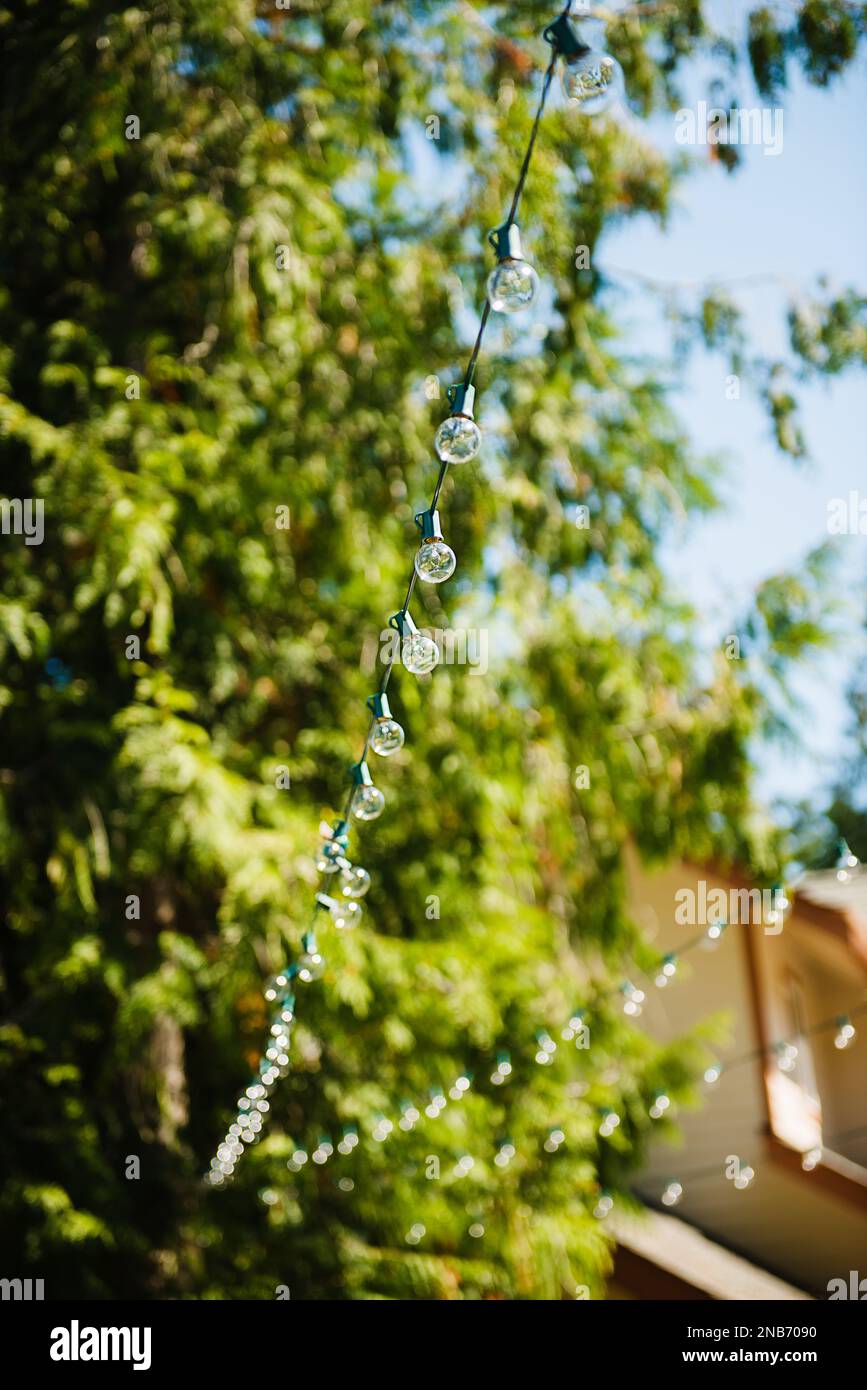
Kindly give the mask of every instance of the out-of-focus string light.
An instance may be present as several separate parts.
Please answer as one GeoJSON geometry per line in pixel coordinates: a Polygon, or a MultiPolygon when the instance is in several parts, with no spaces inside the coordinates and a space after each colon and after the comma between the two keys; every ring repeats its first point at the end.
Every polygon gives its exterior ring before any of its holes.
{"type": "MultiPolygon", "coordinates": [[[[620,68],[606,55],[593,55],[568,21],[568,4],[544,34],[553,51],[543,79],[537,111],[506,221],[491,234],[498,261],[488,280],[488,296],[464,380],[447,388],[452,413],[438,427],[434,443],[441,465],[430,506],[417,517],[422,531],[422,545],[415,559],[404,604],[388,623],[399,634],[402,663],[411,674],[424,675],[433,670],[441,657],[435,641],[418,629],[408,609],[417,580],[439,583],[454,571],[454,555],[442,538],[437,505],[448,468],[469,461],[477,454],[482,436],[474,418],[474,373],[491,310],[510,313],[531,303],[539,280],[524,256],[516,218],[557,60],[563,59],[569,96],[589,114],[606,105],[615,88],[620,68]]],[[[386,803],[382,793],[374,784],[365,759],[368,749],[387,758],[404,744],[404,731],[390,712],[386,691],[397,657],[393,651],[377,691],[367,701],[372,716],[361,757],[351,770],[351,783],[344,814],[320,848],[315,866],[328,879],[339,872],[342,894],[349,904],[338,904],[333,893],[319,897],[319,906],[327,909],[338,927],[351,926],[360,918],[360,908],[355,900],[365,894],[371,881],[365,870],[351,864],[348,854],[348,818],[368,822],[380,817],[386,803]]],[[[212,1165],[211,1180],[216,1186],[234,1171],[236,1137],[231,1135],[220,1147],[224,1156],[212,1165]]],[[[306,944],[297,976],[306,982],[321,976],[321,956],[306,944]]],[[[270,1061],[282,1067],[285,1051],[273,1042],[270,1061]]],[[[494,1080],[501,1085],[510,1071],[498,1065],[494,1080]]]]}
{"type": "Polygon", "coordinates": [[[645,998],[645,993],[634,985],[628,980],[624,980],[619,987],[624,998],[623,1011],[627,1016],[634,1017],[640,1016],[645,998]]]}
{"type": "Polygon", "coordinates": [[[408,1132],[412,1130],[421,1117],[421,1113],[412,1103],[404,1101],[401,1105],[401,1117],[399,1121],[399,1126],[404,1132],[408,1132]]]}
{"type": "Polygon", "coordinates": [[[837,844],[836,876],[839,882],[844,883],[849,882],[860,869],[860,862],[857,856],[853,853],[845,840],[841,839],[837,844]]]}
{"type": "Polygon", "coordinates": [[[504,1084],[512,1072],[512,1066],[509,1052],[502,1051],[497,1054],[496,1067],[490,1078],[493,1085],[500,1085],[504,1084]]]}
{"type": "Polygon", "coordinates": [[[555,1153],[565,1141],[565,1134],[562,1128],[556,1127],[550,1130],[543,1144],[544,1150],[549,1153],[555,1153]]]}
{"type": "Polygon", "coordinates": [[[616,1112],[610,1109],[605,1109],[602,1113],[601,1121],[598,1130],[600,1137],[609,1138],[620,1124],[620,1117],[616,1112]]]}
{"type": "Polygon", "coordinates": [[[435,1088],[431,1090],[429,1101],[425,1109],[425,1114],[432,1119],[436,1119],[447,1106],[447,1100],[441,1088],[435,1088]]]}
{"type": "Polygon", "coordinates": [[[838,1030],[834,1040],[834,1046],[839,1050],[846,1049],[854,1040],[856,1036],[856,1030],[847,1014],[838,1017],[836,1025],[838,1030]]]}
{"type": "Polygon", "coordinates": [[[683,1188],[680,1182],[676,1180],[670,1180],[667,1184],[661,1196],[661,1201],[663,1205],[670,1207],[678,1204],[682,1198],[683,1194],[683,1188]]]}
{"type": "Polygon", "coordinates": [[[536,1035],[537,1043],[537,1049],[535,1059],[538,1064],[543,1065],[551,1063],[557,1050],[557,1045],[546,1030],[539,1030],[536,1035]]]}
{"type": "Polygon", "coordinates": [[[338,1153],[344,1156],[350,1156],[359,1143],[359,1137],[357,1131],[353,1126],[344,1127],[341,1139],[338,1143],[337,1147],[338,1153]]]}
{"type": "Polygon", "coordinates": [[[508,1139],[504,1139],[498,1142],[494,1159],[494,1164],[501,1169],[507,1167],[516,1154],[516,1149],[513,1143],[508,1139]]]}
{"type": "Polygon", "coordinates": [[[655,1097],[652,1105],[649,1110],[650,1117],[654,1119],[662,1118],[670,1107],[671,1103],[670,1097],[663,1092],[658,1092],[655,1097]]]}
{"type": "Polygon", "coordinates": [[[609,1215],[614,1205],[614,1201],[612,1196],[607,1190],[603,1190],[595,1204],[593,1211],[593,1215],[599,1219],[604,1219],[609,1215]]]}
{"type": "Polygon", "coordinates": [[[655,979],[656,986],[660,988],[665,988],[677,972],[677,956],[673,953],[668,953],[664,957],[655,979]]]}
{"type": "Polygon", "coordinates": [[[789,1042],[781,1042],[774,1045],[774,1049],[776,1056],[776,1063],[779,1070],[785,1073],[793,1072],[797,1064],[799,1053],[797,1046],[789,1042]]]}
{"type": "Polygon", "coordinates": [[[728,924],[722,921],[715,921],[707,925],[705,936],[706,944],[715,945],[722,937],[726,929],[728,924]]]}
{"type": "Polygon", "coordinates": [[[584,1015],[582,1011],[576,1010],[562,1030],[561,1036],[564,1041],[570,1041],[583,1034],[584,1030],[584,1015]]]}

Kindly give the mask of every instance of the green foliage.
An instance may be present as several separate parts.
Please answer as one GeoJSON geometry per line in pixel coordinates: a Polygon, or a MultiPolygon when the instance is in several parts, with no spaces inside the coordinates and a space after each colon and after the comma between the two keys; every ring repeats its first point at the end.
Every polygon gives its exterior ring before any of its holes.
{"type": "MultiPolygon", "coordinates": [[[[409,744],[380,774],[389,809],[357,842],[375,884],[360,931],[322,934],[327,974],[301,995],[293,1072],[275,1094],[268,1129],[227,1192],[208,1192],[200,1179],[268,1026],[261,980],[298,950],[315,889],[312,859],[321,816],[339,808],[385,623],[404,590],[417,508],[432,490],[431,436],[463,361],[462,334],[488,265],[484,232],[502,219],[533,117],[548,5],[504,5],[493,31],[487,6],[298,1],[288,12],[242,0],[168,0],[140,9],[86,1],[0,9],[8,93],[1,119],[0,449],[7,496],[45,499],[44,544],[3,536],[0,863],[4,909],[0,1073],[15,1119],[0,1136],[0,1228],[17,1273],[45,1277],[52,1297],[270,1297],[287,1282],[294,1297],[554,1298],[602,1288],[610,1260],[606,1230],[593,1214],[600,1186],[628,1202],[630,1174],[664,1123],[647,1117],[655,1093],[691,1105],[705,1046],[697,1036],[662,1050],[622,1017],[610,989],[652,955],[625,914],[621,854],[630,839],[648,856],[773,858],[751,815],[748,744],[768,713],[760,688],[721,659],[708,674],[692,650],[692,611],[668,590],[656,555],[672,525],[715,506],[713,468],[690,452],[654,365],[630,357],[596,276],[572,271],[574,241],[596,250],[607,224],[644,213],[664,221],[680,172],[616,122],[577,131],[568,111],[549,110],[525,195],[526,245],[554,297],[541,339],[514,325],[492,332],[478,371],[484,459],[448,479],[440,507],[461,568],[447,590],[418,594],[417,621],[487,633],[489,670],[447,665],[420,682],[399,672],[391,689],[409,744]],[[475,1083],[441,1118],[371,1141],[375,1119],[450,1086],[468,1068],[475,1083]],[[353,1125],[365,1136],[352,1159],[286,1170],[293,1151],[353,1125]],[[420,203],[417,142],[436,111],[444,137],[426,149],[445,181],[435,217],[420,203]],[[579,1004],[589,1011],[592,1047],[566,1046],[561,1029],[579,1004]],[[540,1029],[560,1043],[551,1065],[532,1060],[540,1029]],[[505,1049],[514,1061],[508,1085],[492,1083],[493,1059],[505,1049]],[[622,1116],[611,1141],[598,1138],[600,1109],[622,1116]],[[502,1136],[517,1149],[507,1169],[492,1162],[502,1136]],[[565,1133],[556,1153],[543,1148],[552,1127],[565,1133]],[[291,768],[291,790],[277,789],[277,766],[291,768]],[[141,1157],[141,1179],[125,1177],[129,1155],[141,1157]]],[[[644,111],[670,104],[681,62],[714,44],[703,5],[612,19],[611,34],[644,111]]],[[[760,597],[764,639],[782,666],[822,634],[803,591],[783,584],[760,597]]],[[[854,358],[855,317],[795,346],[820,371],[854,358]]],[[[708,298],[701,331],[714,347],[737,335],[734,311],[708,298]]],[[[810,59],[831,75],[849,51],[821,25],[810,59]]]]}

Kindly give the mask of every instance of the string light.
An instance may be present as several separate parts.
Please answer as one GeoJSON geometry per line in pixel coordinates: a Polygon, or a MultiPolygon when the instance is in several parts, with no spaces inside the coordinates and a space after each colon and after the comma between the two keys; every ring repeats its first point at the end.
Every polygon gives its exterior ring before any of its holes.
{"type": "Polygon", "coordinates": [[[774,1048],[776,1055],[777,1065],[780,1071],[787,1073],[793,1071],[796,1067],[799,1053],[797,1047],[791,1043],[782,1042],[775,1044],[774,1048]]]}
{"type": "Polygon", "coordinates": [[[856,1037],[856,1031],[848,1016],[844,1015],[839,1017],[836,1022],[837,1023],[838,1031],[834,1041],[834,1046],[839,1050],[846,1049],[856,1037]]]}
{"type": "Polygon", "coordinates": [[[356,926],[364,913],[360,903],[353,898],[337,900],[323,893],[318,893],[316,899],[317,905],[328,912],[336,928],[345,929],[356,926]]]}
{"type": "Polygon", "coordinates": [[[512,1073],[512,1067],[509,1052],[500,1052],[497,1056],[496,1068],[491,1077],[492,1084],[501,1086],[512,1073]]]}
{"type": "Polygon", "coordinates": [[[603,1190],[597,1201],[592,1214],[599,1219],[604,1219],[609,1215],[614,1205],[614,1201],[608,1190],[603,1190]]]}
{"type": "Polygon", "coordinates": [[[457,1101],[463,1098],[464,1094],[470,1089],[472,1077],[464,1072],[456,1079],[449,1091],[449,1097],[453,1100],[457,1101]]]}
{"type": "MultiPolygon", "coordinates": [[[[455,556],[442,538],[437,506],[448,466],[467,462],[478,454],[482,435],[473,417],[475,390],[472,380],[491,310],[510,313],[527,306],[535,296],[539,278],[524,257],[516,218],[558,55],[572,71],[566,87],[587,112],[601,107],[601,97],[617,76],[611,60],[600,60],[594,74],[584,61],[586,45],[578,53],[577,37],[567,21],[569,4],[544,34],[552,49],[529,139],[506,221],[489,236],[498,260],[488,280],[488,295],[464,379],[447,389],[452,414],[437,429],[434,444],[441,465],[430,506],[416,518],[422,531],[422,545],[415,559],[403,607],[389,619],[389,626],[399,634],[401,663],[413,675],[427,675],[439,664],[440,652],[432,638],[419,631],[408,609],[417,579],[439,583],[454,573],[455,556]]],[[[361,909],[356,900],[367,892],[371,882],[365,869],[353,866],[348,856],[348,817],[367,822],[379,818],[385,806],[384,795],[373,783],[366,761],[368,749],[386,758],[403,746],[404,732],[391,715],[385,693],[397,658],[393,650],[376,693],[367,701],[372,716],[360,759],[353,765],[344,814],[321,845],[316,861],[317,870],[328,878],[339,872],[342,903],[332,894],[318,894],[317,907],[328,911],[336,926],[345,927],[360,919],[361,909]]],[[[256,1130],[251,1116],[247,1129],[247,1107],[239,1107],[238,1136],[231,1134],[220,1148],[222,1155],[213,1161],[210,1179],[216,1186],[234,1171],[238,1142],[256,1130]]],[[[256,1083],[270,1086],[288,1064],[289,1023],[272,1024],[272,1037],[261,1066],[269,1081],[256,1083]]],[[[306,933],[296,977],[306,983],[320,977],[325,967],[312,932],[306,933]]],[[[275,1002],[289,976],[274,976],[265,988],[268,1002],[275,1002]]],[[[492,1081],[501,1085],[512,1069],[506,1054],[499,1060],[492,1081]]],[[[378,1122],[374,1134],[383,1134],[384,1121],[378,1122]]]]}
{"type": "Polygon", "coordinates": [[[366,762],[363,760],[353,767],[353,779],[356,785],[356,790],[352,798],[351,807],[352,814],[359,820],[368,821],[378,818],[384,809],[385,800],[382,792],[373,785],[372,778],[366,762]]]}
{"type": "Polygon", "coordinates": [[[373,714],[375,725],[370,738],[370,748],[381,757],[391,756],[403,746],[405,738],[404,731],[401,726],[392,716],[387,696],[384,692],[378,692],[369,698],[367,703],[373,714]]]}
{"type": "Polygon", "coordinates": [[[683,1188],[680,1182],[676,1180],[670,1180],[667,1184],[661,1196],[661,1201],[663,1205],[670,1207],[678,1204],[682,1198],[683,1194],[683,1188]]]}
{"type": "Polygon", "coordinates": [[[853,854],[845,840],[841,839],[837,846],[836,876],[839,882],[844,883],[849,882],[860,869],[860,862],[857,856],[853,854]]]}
{"type": "Polygon", "coordinates": [[[340,880],[343,896],[353,899],[358,899],[366,895],[371,885],[371,879],[369,873],[360,865],[348,864],[341,869],[340,880]]]}
{"type": "Polygon", "coordinates": [[[494,1158],[494,1164],[500,1168],[504,1168],[508,1166],[517,1153],[514,1144],[508,1139],[499,1141],[494,1158]]]}
{"type": "Polygon", "coordinates": [[[415,516],[415,521],[422,535],[422,543],[415,557],[414,565],[417,576],[423,581],[438,584],[450,578],[456,567],[456,558],[454,553],[442,538],[441,525],[438,511],[429,509],[415,516]]]}
{"type": "Polygon", "coordinates": [[[655,979],[655,984],[660,988],[666,987],[671,979],[675,976],[677,969],[677,958],[673,953],[669,953],[663,958],[663,962],[655,979]]]}
{"type": "Polygon", "coordinates": [[[488,240],[497,252],[497,265],[488,277],[487,286],[488,301],[493,310],[504,313],[513,313],[529,306],[535,297],[539,283],[537,273],[523,257],[519,227],[514,221],[490,231],[488,240]]]}
{"type": "Polygon", "coordinates": [[[663,1092],[657,1093],[649,1112],[651,1118],[655,1119],[662,1118],[671,1105],[671,1099],[663,1092]]]}
{"type": "Polygon", "coordinates": [[[461,464],[474,458],[480,450],[482,434],[473,417],[475,390],[474,386],[461,383],[448,386],[446,393],[453,411],[438,427],[434,440],[435,450],[441,461],[450,464],[461,464]]]}
{"type": "Polygon", "coordinates": [[[599,1127],[598,1132],[601,1137],[608,1138],[620,1124],[620,1117],[616,1112],[610,1109],[603,1110],[602,1120],[599,1127]]]}
{"type": "Polygon", "coordinates": [[[568,10],[544,31],[544,36],[562,58],[561,77],[564,93],[571,104],[589,117],[607,111],[623,92],[623,74],[619,63],[610,54],[594,52],[579,36],[568,16],[568,10]]]}
{"type": "Polygon", "coordinates": [[[538,1064],[543,1065],[551,1063],[557,1050],[557,1044],[546,1031],[541,1030],[537,1032],[537,1048],[535,1060],[538,1064]]]}
{"type": "Polygon", "coordinates": [[[546,1152],[554,1154],[565,1141],[565,1133],[560,1127],[551,1129],[543,1145],[546,1152]]]}
{"type": "Polygon", "coordinates": [[[426,634],[420,632],[411,616],[406,610],[402,610],[389,620],[390,625],[398,631],[401,639],[401,660],[406,670],[415,675],[429,674],[439,662],[440,654],[435,642],[426,634]]]}
{"type": "Polygon", "coordinates": [[[642,1013],[642,1006],[645,999],[645,994],[628,980],[624,980],[620,986],[621,992],[624,996],[625,1000],[622,1011],[628,1016],[637,1017],[642,1013]]]}

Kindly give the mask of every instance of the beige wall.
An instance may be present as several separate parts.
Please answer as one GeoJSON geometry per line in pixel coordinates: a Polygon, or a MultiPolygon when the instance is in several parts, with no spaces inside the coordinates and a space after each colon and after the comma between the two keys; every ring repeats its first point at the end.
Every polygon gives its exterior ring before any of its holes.
{"type": "MultiPolygon", "coordinates": [[[[656,1146],[639,1185],[644,1199],[655,1206],[668,1179],[718,1164],[719,1174],[683,1181],[684,1197],[675,1214],[782,1277],[823,1297],[828,1281],[856,1269],[867,1276],[867,1190],[849,1182],[832,1191],[822,1172],[805,1173],[795,1152],[786,1168],[771,1153],[765,1072],[768,1068],[778,1114],[787,1121],[792,1138],[816,1134],[820,1114],[825,1137],[867,1125],[867,1016],[852,1047],[843,1053],[833,1047],[834,1030],[809,1041],[810,1058],[801,1056],[794,1081],[760,1058],[731,1067],[713,1088],[703,1087],[704,1102],[699,1112],[677,1116],[683,1132],[683,1147],[656,1146]],[[740,1192],[723,1175],[724,1159],[733,1154],[756,1170],[756,1180],[740,1192]],[[809,1081],[804,1064],[812,1060],[819,1105],[796,1083],[809,1081]]],[[[663,1041],[680,1035],[714,1014],[727,1019],[717,1054],[724,1064],[792,1032],[792,991],[800,990],[800,1004],[807,1026],[852,1009],[865,997],[865,969],[845,944],[800,917],[796,906],[778,935],[766,935],[761,926],[730,925],[714,950],[694,949],[685,956],[673,981],[663,990],[643,981],[648,996],[642,1022],[663,1041]]],[[[681,950],[703,927],[675,924],[676,891],[688,887],[698,890],[698,880],[727,891],[735,881],[706,869],[677,863],[649,871],[631,854],[627,864],[632,912],[647,937],[662,953],[681,950]]],[[[834,1142],[841,1153],[863,1161],[867,1152],[863,1138],[834,1142]]]]}

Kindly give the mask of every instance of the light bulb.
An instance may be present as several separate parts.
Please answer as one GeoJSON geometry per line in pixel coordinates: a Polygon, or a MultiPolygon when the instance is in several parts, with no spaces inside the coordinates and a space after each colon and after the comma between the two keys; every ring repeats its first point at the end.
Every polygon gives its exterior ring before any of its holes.
{"type": "Polygon", "coordinates": [[[487,283],[487,295],[492,308],[497,312],[512,313],[529,306],[535,296],[539,283],[537,273],[527,261],[508,259],[501,261],[489,275],[487,283]]]}
{"type": "Polygon", "coordinates": [[[375,819],[381,814],[385,804],[383,794],[373,785],[369,770],[364,760],[352,767],[352,777],[357,787],[350,804],[352,813],[358,820],[367,821],[375,819]]]}
{"type": "Polygon", "coordinates": [[[860,860],[853,854],[845,840],[840,840],[837,847],[838,851],[838,856],[835,867],[838,881],[842,883],[848,882],[860,867],[860,860]]]}
{"type": "Polygon", "coordinates": [[[561,78],[566,98],[585,114],[592,116],[604,111],[621,95],[623,88],[623,74],[619,63],[608,54],[595,52],[583,41],[568,15],[564,13],[544,31],[544,39],[551,44],[556,54],[562,58],[561,78]]]}
{"type": "Polygon", "coordinates": [[[423,542],[415,557],[415,569],[419,579],[432,583],[441,583],[451,577],[456,567],[456,557],[450,547],[441,539],[431,539],[423,542]]]}
{"type": "Polygon", "coordinates": [[[357,926],[361,919],[363,914],[362,906],[356,901],[351,899],[335,901],[329,912],[337,929],[347,929],[357,926]]]}
{"type": "Polygon", "coordinates": [[[535,271],[523,257],[519,228],[513,221],[493,230],[489,235],[489,241],[497,251],[498,263],[487,279],[487,296],[492,309],[499,312],[512,313],[528,306],[534,298],[539,282],[535,271]]]}
{"type": "Polygon", "coordinates": [[[481,442],[481,432],[473,417],[475,387],[460,382],[447,388],[447,395],[452,408],[452,414],[438,426],[434,441],[435,449],[441,461],[451,464],[459,464],[469,461],[478,453],[481,442]]]}
{"type": "Polygon", "coordinates": [[[838,1032],[834,1040],[834,1044],[837,1049],[842,1050],[848,1047],[856,1035],[856,1031],[848,1016],[841,1016],[837,1021],[838,1032]]]}
{"type": "Polygon", "coordinates": [[[444,541],[442,537],[438,510],[433,509],[417,514],[415,520],[422,534],[422,543],[415,557],[415,570],[419,579],[433,583],[441,583],[448,579],[454,572],[456,565],[456,558],[452,550],[444,541]]]}
{"type": "Polygon", "coordinates": [[[409,642],[404,644],[403,653],[403,664],[409,672],[415,674],[426,674],[435,668],[439,660],[439,651],[434,641],[424,633],[418,633],[409,642]]]}
{"type": "Polygon", "coordinates": [[[370,746],[374,752],[381,756],[389,756],[396,752],[403,746],[405,737],[402,727],[391,717],[378,720],[371,737],[370,746]]]}
{"type": "Polygon", "coordinates": [[[410,673],[420,675],[430,673],[438,663],[440,658],[439,650],[433,639],[418,630],[408,611],[403,611],[390,618],[389,623],[401,634],[401,658],[404,666],[410,673]]]}
{"type": "Polygon", "coordinates": [[[286,972],[271,976],[267,981],[263,990],[265,999],[269,1002],[281,1000],[288,996],[291,992],[290,977],[286,972]]]}
{"type": "Polygon", "coordinates": [[[565,59],[561,72],[563,89],[568,100],[584,114],[590,116],[600,114],[609,109],[622,95],[624,83],[621,66],[610,54],[591,51],[565,59]]]}
{"type": "Polygon", "coordinates": [[[375,723],[370,740],[370,746],[379,756],[389,756],[398,751],[404,744],[404,731],[397,721],[393,719],[386,694],[381,691],[368,698],[366,703],[373,715],[375,723]]]}
{"type": "Polygon", "coordinates": [[[348,839],[345,820],[337,820],[333,826],[331,838],[324,841],[320,848],[316,863],[317,872],[328,874],[336,873],[347,861],[345,855],[348,839]]]}
{"type": "Polygon", "coordinates": [[[303,951],[298,963],[298,978],[305,984],[321,977],[325,967],[325,962],[318,950],[315,938],[312,933],[306,933],[302,941],[303,951]]]}
{"type": "Polygon", "coordinates": [[[454,415],[443,420],[436,432],[434,443],[437,454],[442,461],[452,464],[464,463],[475,457],[481,445],[481,432],[476,422],[466,416],[454,415]]]}
{"type": "Polygon", "coordinates": [[[366,786],[359,786],[353,797],[351,805],[352,814],[359,820],[367,821],[375,819],[382,813],[385,803],[384,797],[381,791],[373,785],[366,786]]]}
{"type": "Polygon", "coordinates": [[[336,872],[340,869],[344,854],[343,847],[332,841],[326,841],[321,847],[316,862],[316,867],[318,872],[329,874],[336,872]]]}
{"type": "Polygon", "coordinates": [[[349,865],[341,871],[340,881],[343,895],[348,898],[355,899],[363,897],[369,890],[371,883],[370,875],[362,866],[354,865],[349,865]]]}

